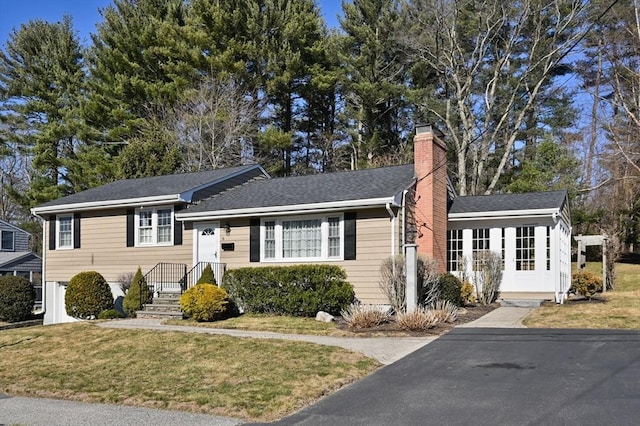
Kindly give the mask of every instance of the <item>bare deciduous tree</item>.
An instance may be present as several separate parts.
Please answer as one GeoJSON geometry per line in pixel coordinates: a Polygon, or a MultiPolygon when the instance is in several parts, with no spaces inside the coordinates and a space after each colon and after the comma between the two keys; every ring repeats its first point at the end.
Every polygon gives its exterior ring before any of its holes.
{"type": "Polygon", "coordinates": [[[251,161],[251,141],[256,133],[260,110],[257,103],[230,80],[211,79],[203,81],[187,100],[176,107],[175,120],[175,131],[183,152],[186,169],[191,170],[213,169],[244,164],[251,161]]]}
{"type": "Polygon", "coordinates": [[[488,251],[479,253],[477,270],[474,271],[474,278],[477,296],[477,300],[484,305],[490,304],[496,301],[499,295],[501,280],[502,282],[502,258],[500,253],[488,251]]]}
{"type": "Polygon", "coordinates": [[[418,66],[432,74],[431,83],[426,85],[420,106],[425,116],[436,118],[438,124],[444,126],[455,155],[455,171],[460,195],[493,192],[508,163],[530,119],[536,120],[545,100],[559,89],[550,85],[551,79],[561,71],[563,59],[568,55],[583,36],[581,29],[589,7],[588,3],[568,0],[506,2],[498,0],[473,1],[425,0],[406,1],[409,29],[402,41],[410,50],[418,66]]]}
{"type": "MultiPolygon", "coordinates": [[[[382,263],[380,270],[380,277],[379,287],[383,293],[389,300],[396,313],[406,312],[406,261],[404,255],[399,254],[389,258],[382,263]]],[[[417,288],[418,303],[424,306],[428,306],[438,300],[440,295],[439,276],[437,265],[434,259],[429,257],[418,256],[417,260],[418,290],[417,288]]]]}

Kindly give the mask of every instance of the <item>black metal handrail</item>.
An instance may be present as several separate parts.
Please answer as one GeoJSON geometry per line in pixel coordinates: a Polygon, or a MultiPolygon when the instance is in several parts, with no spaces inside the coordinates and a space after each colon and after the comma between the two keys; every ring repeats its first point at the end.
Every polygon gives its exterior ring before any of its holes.
{"type": "Polygon", "coordinates": [[[159,263],[145,275],[145,280],[149,289],[154,295],[164,291],[169,291],[182,292],[187,274],[187,265],[180,263],[159,263]]]}
{"type": "Polygon", "coordinates": [[[187,272],[184,281],[184,286],[182,290],[183,291],[195,285],[197,281],[198,281],[207,265],[211,266],[217,285],[220,285],[223,275],[226,270],[226,263],[208,262],[198,262],[191,270],[187,272]]]}

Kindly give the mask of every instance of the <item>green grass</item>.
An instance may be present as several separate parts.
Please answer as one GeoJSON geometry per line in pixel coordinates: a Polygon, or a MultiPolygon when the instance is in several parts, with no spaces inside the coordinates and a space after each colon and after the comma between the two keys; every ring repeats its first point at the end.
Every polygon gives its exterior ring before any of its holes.
{"type": "MultiPolygon", "coordinates": [[[[597,295],[600,300],[590,301],[569,300],[562,305],[547,303],[530,314],[524,321],[525,326],[535,328],[583,328],[606,329],[640,329],[640,265],[635,264],[617,263],[615,271],[615,289],[606,293],[597,295]]],[[[587,264],[586,270],[601,275],[601,263],[594,262],[587,264]]]]}
{"type": "Polygon", "coordinates": [[[300,342],[248,339],[176,332],[104,329],[89,323],[75,323],[0,331],[0,392],[11,394],[181,410],[264,421],[281,417],[377,369],[379,365],[376,361],[343,349],[300,342]]]}
{"type": "Polygon", "coordinates": [[[198,322],[190,320],[169,320],[164,323],[175,325],[192,326],[218,328],[275,332],[289,334],[300,334],[330,336],[352,336],[353,333],[338,329],[335,322],[327,323],[317,321],[313,318],[258,314],[245,314],[238,317],[212,322],[198,322]]]}

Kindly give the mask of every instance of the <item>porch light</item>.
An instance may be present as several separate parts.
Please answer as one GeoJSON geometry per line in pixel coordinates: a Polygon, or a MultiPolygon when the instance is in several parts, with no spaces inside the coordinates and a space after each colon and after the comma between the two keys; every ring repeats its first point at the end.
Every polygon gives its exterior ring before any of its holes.
{"type": "Polygon", "coordinates": [[[230,222],[226,222],[224,225],[224,227],[226,235],[229,235],[231,231],[231,227],[229,223],[230,222]]]}

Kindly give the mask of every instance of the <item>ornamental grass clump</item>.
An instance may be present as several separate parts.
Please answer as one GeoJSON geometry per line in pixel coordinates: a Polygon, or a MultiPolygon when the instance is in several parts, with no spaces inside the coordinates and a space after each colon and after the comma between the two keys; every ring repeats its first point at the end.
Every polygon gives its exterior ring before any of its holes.
{"type": "Polygon", "coordinates": [[[360,329],[368,328],[378,326],[387,322],[390,320],[390,314],[388,309],[373,305],[364,305],[359,303],[350,304],[345,310],[340,312],[345,321],[350,327],[360,329]]]}
{"type": "Polygon", "coordinates": [[[213,284],[207,283],[202,283],[188,289],[180,298],[180,306],[185,315],[199,322],[212,321],[223,319],[227,316],[227,307],[229,303],[229,298],[227,292],[223,289],[213,284]]]}
{"type": "Polygon", "coordinates": [[[438,318],[433,312],[423,306],[419,306],[415,311],[411,312],[396,313],[396,324],[401,330],[416,331],[424,331],[432,328],[438,324],[438,318]]]}
{"type": "Polygon", "coordinates": [[[454,323],[458,316],[458,306],[451,302],[447,300],[440,300],[433,303],[429,308],[430,312],[435,316],[439,323],[454,323]]]}

